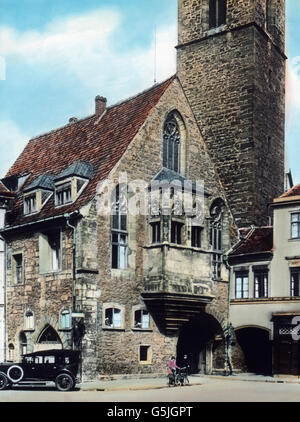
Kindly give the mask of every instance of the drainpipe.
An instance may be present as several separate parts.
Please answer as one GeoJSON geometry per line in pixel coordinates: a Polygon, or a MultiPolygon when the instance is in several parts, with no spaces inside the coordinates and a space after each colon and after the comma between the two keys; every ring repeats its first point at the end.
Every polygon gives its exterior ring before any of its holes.
{"type": "Polygon", "coordinates": [[[73,274],[72,279],[73,277],[72,296],[72,312],[76,312],[75,303],[75,289],[76,269],[76,243],[77,233],[76,226],[72,225],[70,222],[71,215],[78,215],[78,212],[72,214],[67,217],[66,222],[67,226],[71,228],[73,231],[73,252],[72,250],[73,256],[73,274]]]}

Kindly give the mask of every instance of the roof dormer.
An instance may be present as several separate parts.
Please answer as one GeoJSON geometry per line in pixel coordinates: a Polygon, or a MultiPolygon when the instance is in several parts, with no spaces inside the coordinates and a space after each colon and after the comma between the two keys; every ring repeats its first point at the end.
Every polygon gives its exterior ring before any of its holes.
{"type": "Polygon", "coordinates": [[[66,169],[57,175],[54,180],[55,186],[55,206],[57,207],[66,205],[75,202],[83,191],[87,185],[93,174],[93,168],[91,164],[84,162],[76,162],[66,169]]]}
{"type": "Polygon", "coordinates": [[[32,181],[29,185],[24,188],[23,193],[23,207],[24,215],[29,215],[34,214],[40,212],[43,207],[48,201],[52,195],[54,190],[54,179],[52,175],[46,174],[42,174],[32,181]]]}

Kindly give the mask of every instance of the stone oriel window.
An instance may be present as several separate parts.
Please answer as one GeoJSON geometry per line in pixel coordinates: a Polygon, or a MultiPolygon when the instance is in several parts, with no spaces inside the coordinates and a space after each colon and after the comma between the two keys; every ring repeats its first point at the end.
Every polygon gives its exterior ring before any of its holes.
{"type": "Polygon", "coordinates": [[[127,186],[118,184],[112,195],[112,205],[111,228],[111,265],[113,269],[127,269],[128,238],[127,227],[127,186]]]}
{"type": "Polygon", "coordinates": [[[295,268],[291,268],[290,278],[291,280],[291,295],[292,297],[296,297],[300,296],[300,290],[299,286],[300,278],[300,268],[296,267],[295,268]]]}
{"type": "Polygon", "coordinates": [[[151,346],[147,345],[140,345],[139,348],[139,363],[142,364],[151,364],[152,360],[152,351],[151,346]]]}
{"type": "Polygon", "coordinates": [[[45,233],[41,233],[39,237],[39,263],[40,273],[56,272],[60,271],[61,267],[61,230],[53,230],[45,233]]]}
{"type": "Polygon", "coordinates": [[[237,299],[244,298],[248,298],[249,296],[249,285],[248,278],[249,280],[248,272],[237,272],[235,275],[235,296],[237,299]]]}
{"type": "Polygon", "coordinates": [[[16,254],[14,254],[12,258],[12,280],[13,284],[23,284],[24,280],[23,261],[23,255],[20,253],[16,254]]]}
{"type": "Polygon", "coordinates": [[[291,238],[294,239],[300,239],[300,212],[296,212],[298,213],[292,213],[291,216],[291,238]]]}
{"type": "Polygon", "coordinates": [[[224,24],[226,24],[227,2],[226,0],[209,0],[209,28],[216,28],[224,24]]]}

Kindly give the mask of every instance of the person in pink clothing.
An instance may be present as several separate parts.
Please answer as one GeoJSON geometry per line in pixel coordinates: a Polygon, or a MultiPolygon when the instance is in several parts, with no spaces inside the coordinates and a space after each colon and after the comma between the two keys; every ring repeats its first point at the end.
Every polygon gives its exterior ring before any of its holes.
{"type": "Polygon", "coordinates": [[[179,368],[178,365],[177,367],[175,356],[172,356],[169,362],[169,367],[170,373],[171,371],[174,375],[176,372],[176,368],[180,369],[179,368]]]}

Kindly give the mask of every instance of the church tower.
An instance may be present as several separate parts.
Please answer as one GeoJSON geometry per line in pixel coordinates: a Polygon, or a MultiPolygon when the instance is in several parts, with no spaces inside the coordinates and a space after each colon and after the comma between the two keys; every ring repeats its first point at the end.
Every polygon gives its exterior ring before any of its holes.
{"type": "Polygon", "coordinates": [[[177,73],[192,107],[214,163],[223,184],[229,204],[238,227],[252,224],[261,225],[268,223],[268,204],[283,192],[284,186],[285,64],[285,0],[179,0],[179,36],[177,50],[177,73]]]}

